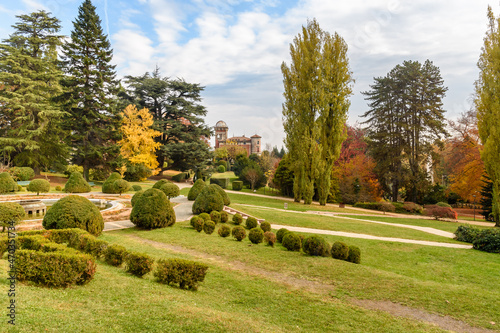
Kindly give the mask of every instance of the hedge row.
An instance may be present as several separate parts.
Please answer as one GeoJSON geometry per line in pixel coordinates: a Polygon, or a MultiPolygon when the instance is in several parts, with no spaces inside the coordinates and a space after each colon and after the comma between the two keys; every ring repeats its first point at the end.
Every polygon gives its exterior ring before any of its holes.
{"type": "Polygon", "coordinates": [[[473,244],[473,248],[477,250],[494,253],[500,253],[500,229],[496,228],[486,229],[482,229],[476,228],[472,226],[466,225],[468,226],[459,226],[455,232],[455,239],[465,242],[473,244]]]}
{"type": "Polygon", "coordinates": [[[210,178],[210,184],[216,184],[220,186],[221,188],[226,189],[228,188],[229,184],[229,178],[210,178]]]}

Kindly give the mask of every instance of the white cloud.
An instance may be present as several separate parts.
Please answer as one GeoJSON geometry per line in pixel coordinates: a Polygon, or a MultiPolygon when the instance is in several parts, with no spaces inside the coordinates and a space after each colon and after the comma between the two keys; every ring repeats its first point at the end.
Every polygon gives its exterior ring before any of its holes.
{"type": "Polygon", "coordinates": [[[155,50],[150,39],[142,34],[140,31],[127,29],[122,29],[112,36],[114,48],[114,62],[122,69],[119,71],[128,75],[141,75],[150,70],[154,64],[154,58],[155,50]]]}

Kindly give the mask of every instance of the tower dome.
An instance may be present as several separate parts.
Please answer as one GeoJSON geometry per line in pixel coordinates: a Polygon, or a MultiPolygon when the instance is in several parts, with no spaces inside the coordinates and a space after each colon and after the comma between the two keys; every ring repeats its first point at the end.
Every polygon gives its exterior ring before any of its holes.
{"type": "Polygon", "coordinates": [[[228,128],[227,124],[224,121],[220,120],[216,123],[215,127],[218,128],[228,128]]]}

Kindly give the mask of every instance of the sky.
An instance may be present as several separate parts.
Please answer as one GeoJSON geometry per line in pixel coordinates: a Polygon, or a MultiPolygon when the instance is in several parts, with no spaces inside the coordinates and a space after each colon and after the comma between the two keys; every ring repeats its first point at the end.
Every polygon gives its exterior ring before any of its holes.
{"type": "MultiPolygon", "coordinates": [[[[479,74],[477,64],[487,27],[487,5],[491,5],[495,14],[500,14],[500,5],[483,0],[349,0],[145,0],[93,0],[104,29],[111,42],[118,76],[139,75],[152,71],[158,65],[162,76],[182,79],[205,86],[202,103],[207,109],[206,124],[213,127],[218,120],[224,120],[229,128],[229,136],[262,136],[262,145],[281,148],[285,136],[282,124],[283,81],[281,63],[290,64],[290,45],[309,19],[315,18],[324,31],[340,34],[348,45],[349,64],[355,80],[348,121],[352,126],[363,121],[360,116],[369,109],[361,92],[369,90],[374,78],[384,76],[394,67],[406,60],[424,61],[429,59],[440,69],[447,91],[444,103],[447,119],[454,119],[471,107],[474,84],[479,74]]],[[[70,34],[82,0],[0,0],[0,38],[5,40],[13,31],[11,25],[17,22],[16,15],[25,14],[42,9],[49,11],[62,22],[62,35],[70,34]]]]}

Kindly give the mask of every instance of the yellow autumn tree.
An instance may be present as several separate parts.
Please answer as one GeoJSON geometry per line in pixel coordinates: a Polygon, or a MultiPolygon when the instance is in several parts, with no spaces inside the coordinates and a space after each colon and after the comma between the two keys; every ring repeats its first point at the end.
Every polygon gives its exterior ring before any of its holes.
{"type": "Polygon", "coordinates": [[[121,146],[121,155],[133,165],[143,165],[152,170],[153,176],[159,172],[157,159],[155,153],[160,146],[160,142],[155,142],[155,138],[161,135],[161,132],[157,131],[152,128],[153,122],[153,118],[148,109],[144,108],[138,111],[135,105],[128,105],[122,113],[122,123],[121,130],[123,134],[123,138],[119,143],[121,146]]]}

